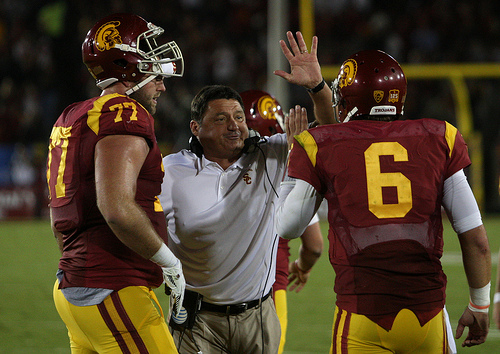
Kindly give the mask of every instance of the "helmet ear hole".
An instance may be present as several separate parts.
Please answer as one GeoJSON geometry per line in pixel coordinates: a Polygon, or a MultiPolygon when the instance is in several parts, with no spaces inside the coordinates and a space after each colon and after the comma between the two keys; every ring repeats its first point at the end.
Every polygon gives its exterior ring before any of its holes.
{"type": "Polygon", "coordinates": [[[128,64],[128,62],[124,59],[120,59],[113,61],[113,63],[123,68],[126,68],[128,64]]]}

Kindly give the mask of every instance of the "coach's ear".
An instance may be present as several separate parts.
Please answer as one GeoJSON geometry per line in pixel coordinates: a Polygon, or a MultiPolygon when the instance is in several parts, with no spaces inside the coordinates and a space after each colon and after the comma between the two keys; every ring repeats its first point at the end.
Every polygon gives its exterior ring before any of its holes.
{"type": "Polygon", "coordinates": [[[193,120],[191,120],[190,123],[190,128],[193,135],[198,136],[199,134],[199,127],[201,125],[197,122],[193,120]]]}

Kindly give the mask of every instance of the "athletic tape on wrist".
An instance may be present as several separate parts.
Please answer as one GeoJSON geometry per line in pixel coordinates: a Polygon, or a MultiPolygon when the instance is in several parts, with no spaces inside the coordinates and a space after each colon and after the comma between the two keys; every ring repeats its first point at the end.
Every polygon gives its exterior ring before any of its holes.
{"type": "Polygon", "coordinates": [[[176,265],[178,261],[179,261],[171,251],[166,245],[167,244],[163,243],[160,248],[150,259],[152,261],[162,267],[172,267],[176,265]]]}
{"type": "Polygon", "coordinates": [[[493,300],[494,304],[500,303],[500,292],[498,292],[494,294],[494,298],[493,300]]]}
{"type": "Polygon", "coordinates": [[[490,293],[491,281],[488,284],[481,288],[469,288],[470,295],[470,299],[468,307],[471,311],[476,312],[480,312],[487,313],[489,309],[490,303],[490,293]]]}

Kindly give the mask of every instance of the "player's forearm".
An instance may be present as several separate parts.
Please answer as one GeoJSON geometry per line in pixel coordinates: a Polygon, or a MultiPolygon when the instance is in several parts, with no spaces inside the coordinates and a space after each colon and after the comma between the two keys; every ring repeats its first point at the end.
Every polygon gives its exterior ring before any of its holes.
{"type": "Polygon", "coordinates": [[[336,123],[334,116],[334,112],[332,104],[332,92],[328,84],[325,84],[324,88],[320,91],[316,93],[311,93],[309,94],[314,104],[314,115],[316,120],[320,125],[327,124],[331,124],[336,123]]]}
{"type": "Polygon", "coordinates": [[[323,238],[320,227],[319,222],[317,222],[309,225],[301,236],[302,243],[299,249],[299,258],[297,259],[298,265],[300,269],[308,270],[312,268],[320,257],[322,253],[323,249],[323,238]]]}
{"type": "Polygon", "coordinates": [[[491,255],[488,241],[485,229],[483,225],[481,225],[459,235],[459,238],[462,251],[463,262],[465,271],[470,288],[481,288],[488,284],[491,280],[491,255]]]}
{"type": "Polygon", "coordinates": [[[320,257],[321,256],[321,252],[319,253],[305,249],[301,246],[299,250],[299,257],[297,261],[299,268],[305,271],[307,271],[311,269],[316,263],[320,257]]]}
{"type": "Polygon", "coordinates": [[[150,259],[160,248],[164,242],[159,236],[153,226],[147,215],[141,207],[133,201],[126,205],[122,204],[111,212],[106,214],[106,221],[113,232],[120,240],[124,244],[132,250],[147,259],[150,259]]]}

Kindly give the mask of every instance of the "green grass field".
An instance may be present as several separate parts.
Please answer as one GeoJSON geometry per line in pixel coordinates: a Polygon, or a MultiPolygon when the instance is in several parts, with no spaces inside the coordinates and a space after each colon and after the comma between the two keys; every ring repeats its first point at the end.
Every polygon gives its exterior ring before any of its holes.
{"type": "MultiPolygon", "coordinates": [[[[0,222],[0,300],[0,353],[70,353],[66,329],[55,309],[52,298],[52,288],[54,283],[59,253],[47,221],[0,222]]],[[[327,257],[327,242],[325,242],[325,251],[315,268],[306,287],[299,294],[293,293],[288,294],[289,318],[287,341],[285,349],[286,354],[328,353],[329,347],[335,297],[333,291],[334,274],[327,257]]],[[[454,329],[461,314],[468,301],[468,288],[461,263],[459,244],[447,222],[445,222],[445,254],[443,262],[448,277],[447,306],[454,329]]],[[[493,256],[493,279],[496,275],[496,261],[500,244],[500,218],[485,217],[484,222],[488,232],[493,256]]],[[[458,353],[500,353],[500,331],[492,327],[487,341],[484,345],[473,348],[459,349],[458,353]]],[[[296,255],[300,241],[291,241],[292,256],[296,255]]],[[[168,299],[158,290],[158,296],[166,306],[168,299]]],[[[326,238],[326,227],[324,233],[326,238]]]]}

